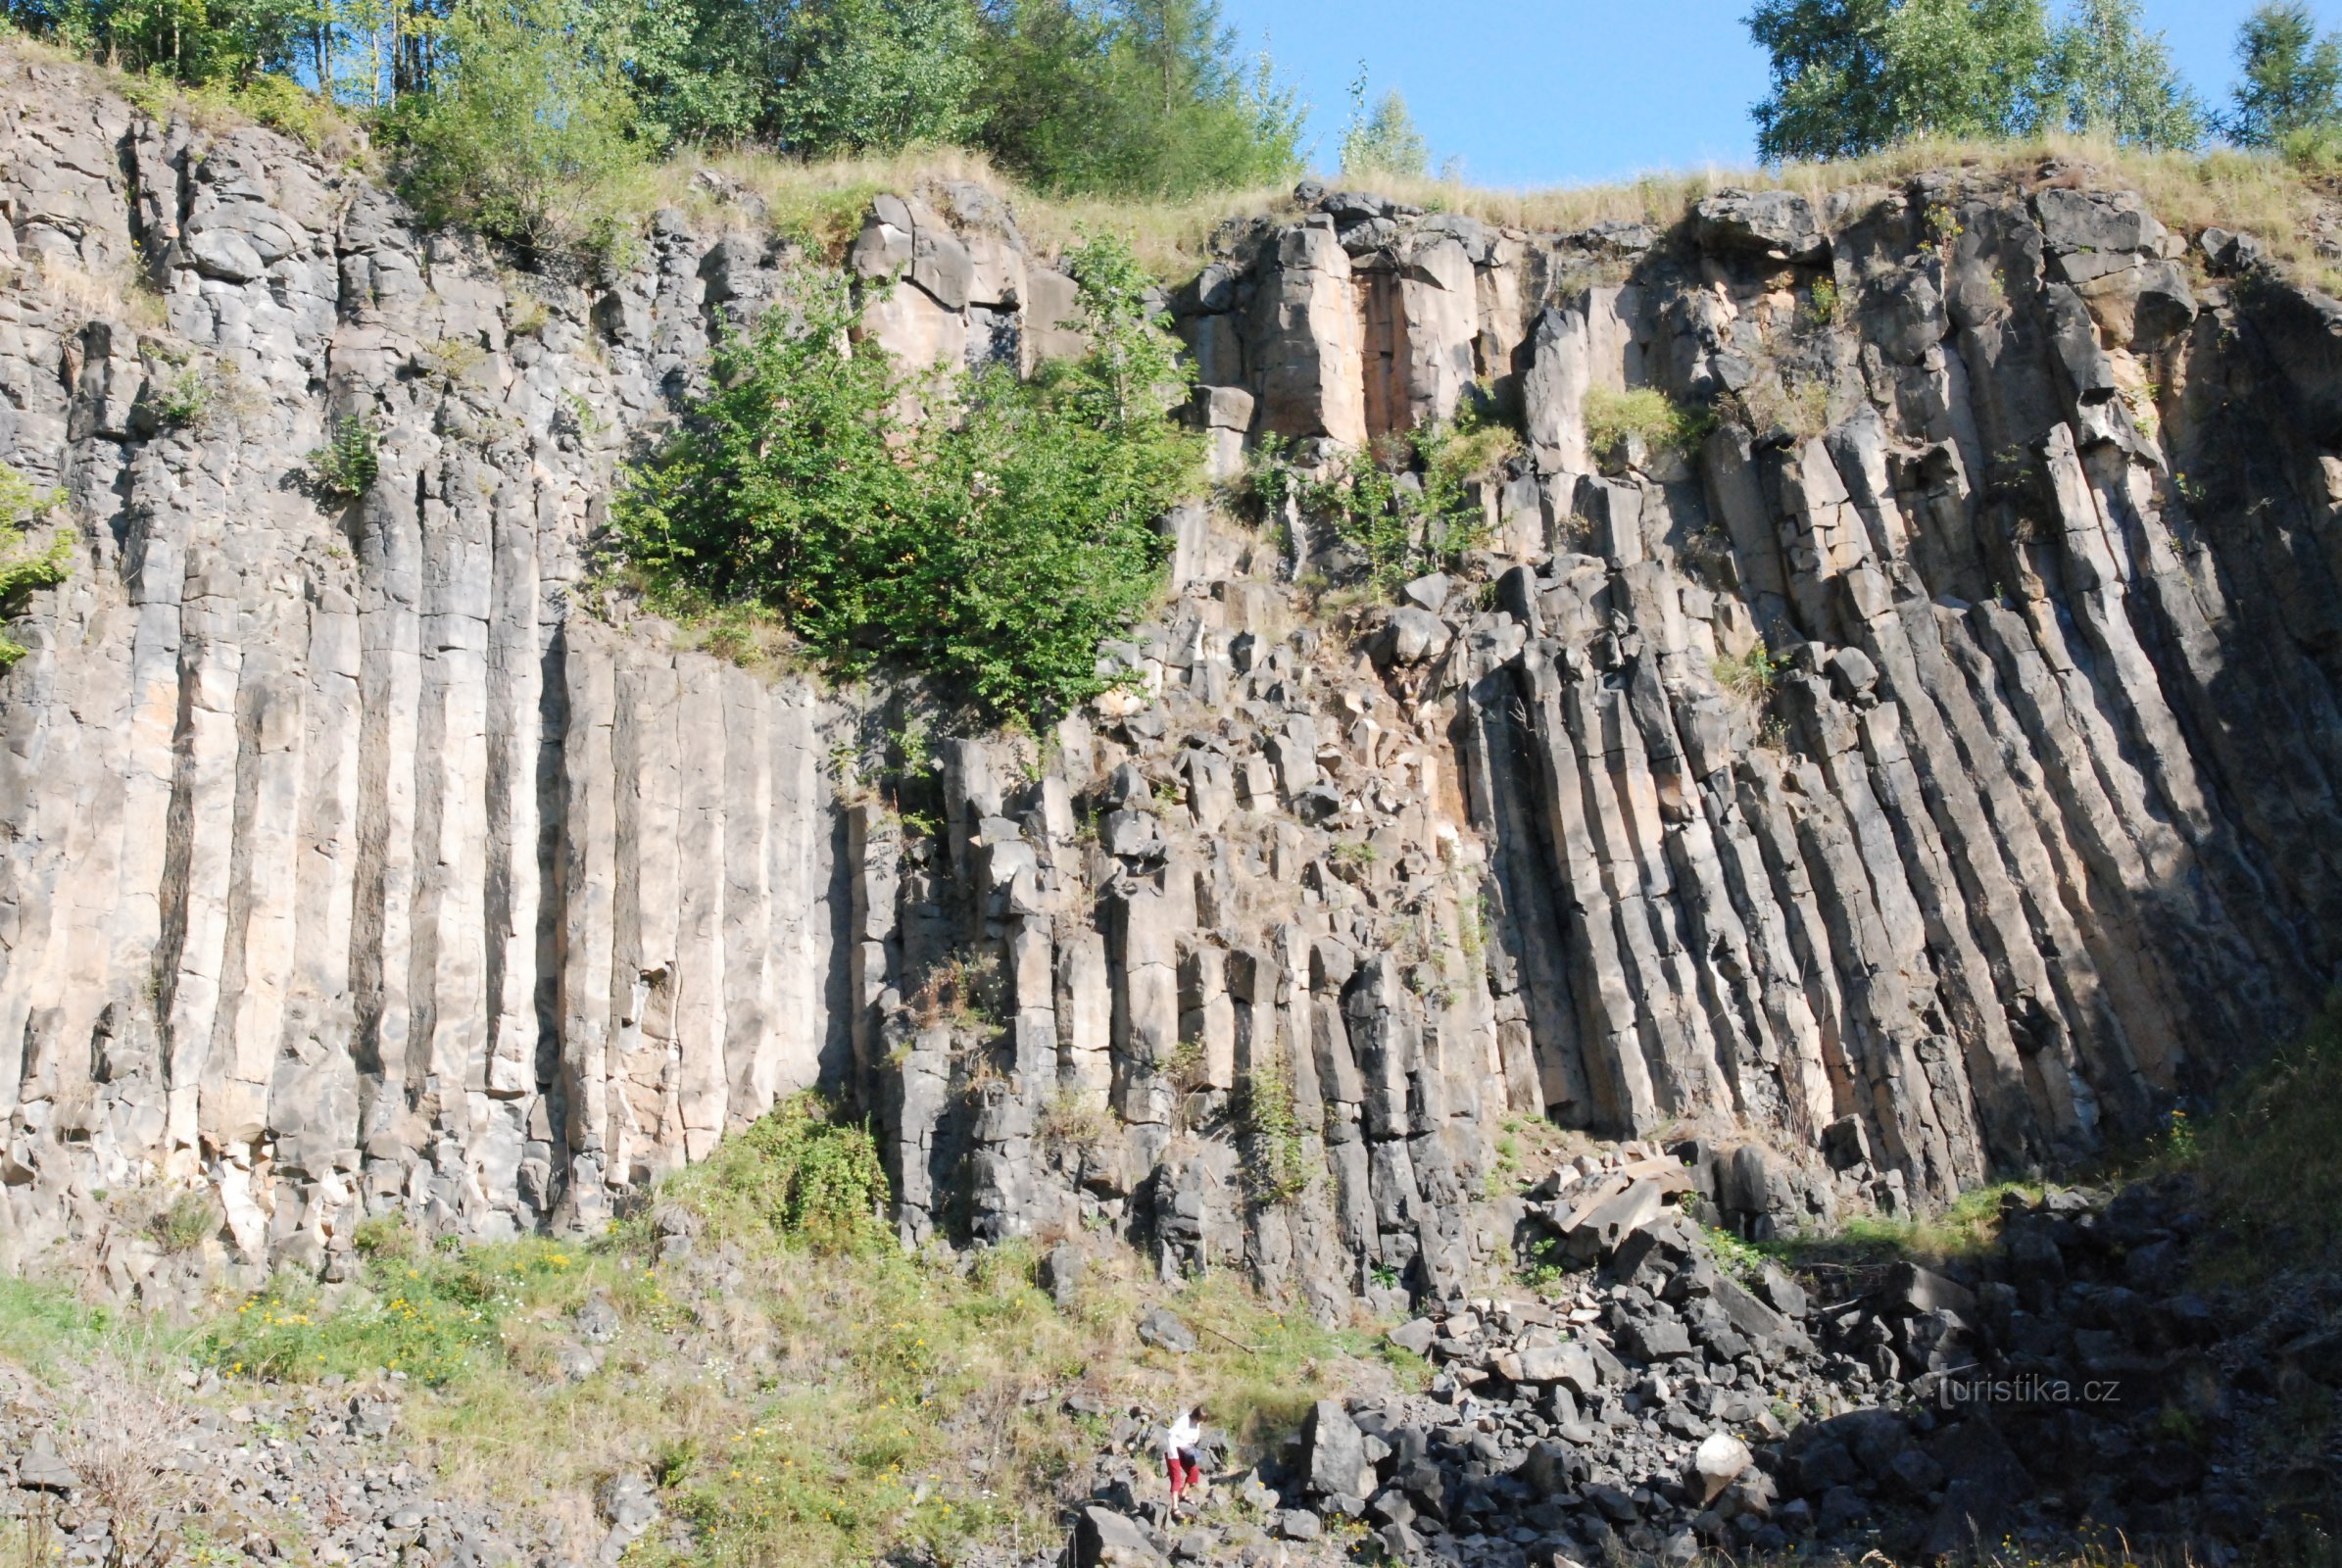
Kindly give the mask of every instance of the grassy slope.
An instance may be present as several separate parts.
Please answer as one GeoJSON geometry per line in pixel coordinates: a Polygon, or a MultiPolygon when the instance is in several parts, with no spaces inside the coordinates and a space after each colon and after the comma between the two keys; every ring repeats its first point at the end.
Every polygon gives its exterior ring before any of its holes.
{"type": "Polygon", "coordinates": [[[1062,1410],[1067,1394],[1085,1389],[1108,1411],[1139,1405],[1157,1417],[1197,1398],[1247,1447],[1290,1435],[1310,1401],[1329,1393],[1421,1380],[1428,1368],[1389,1347],[1367,1320],[1333,1330],[1262,1298],[1225,1272],[1176,1291],[1156,1284],[1127,1250],[1102,1247],[1075,1306],[1062,1311],[1035,1285],[1035,1250],[1018,1244],[970,1254],[905,1255],[876,1228],[839,1236],[808,1225],[781,1200],[774,1171],[799,1159],[805,1144],[783,1110],[777,1139],[736,1138],[709,1162],[669,1180],[655,1208],[592,1247],[547,1240],[423,1250],[395,1223],[368,1222],[363,1283],[331,1298],[296,1283],[247,1299],[223,1299],[212,1321],[176,1327],[82,1306],[52,1288],[0,1280],[0,1354],[35,1372],[106,1352],[167,1372],[194,1361],[221,1372],[220,1404],[254,1398],[264,1385],[340,1375],[362,1386],[403,1374],[402,1431],[453,1489],[589,1528],[593,1485],[615,1470],[647,1469],[661,1482],[666,1508],[702,1527],[698,1562],[809,1565],[860,1560],[917,1543],[948,1562],[968,1543],[1054,1539],[1059,1483],[1106,1444],[1103,1422],[1062,1410]],[[579,1349],[573,1314],[597,1297],[614,1307],[619,1327],[595,1371],[573,1382],[561,1365],[579,1349]],[[1199,1348],[1181,1357],[1140,1344],[1135,1321],[1149,1302],[1167,1303],[1199,1332],[1199,1348]],[[661,1264],[661,1229],[693,1233],[690,1257],[661,1264]]]}
{"type": "MultiPolygon", "coordinates": [[[[2338,999],[2301,1034],[2236,1079],[2207,1111],[2173,1111],[2167,1129],[2143,1146],[2115,1151],[2087,1170],[2066,1173],[2099,1190],[2173,1176],[2192,1176],[2211,1226],[2196,1254],[2199,1277],[2207,1284],[2254,1285],[2290,1272],[2313,1272],[2342,1265],[2342,999],[2338,999]]],[[[1861,1278],[1893,1258],[1952,1259],[1990,1249],[2000,1233],[2003,1206],[2012,1197],[2036,1202],[2046,1190],[2041,1184],[2010,1180],[1972,1190],[1938,1212],[1913,1217],[1853,1216],[1832,1235],[1796,1238],[1756,1248],[1720,1236],[1720,1249],[1747,1262],[1768,1254],[1823,1275],[1861,1278]]]]}
{"type": "Polygon", "coordinates": [[[2193,1171],[2202,1183],[2205,1207],[2220,1228],[2209,1264],[2220,1275],[2248,1280],[2283,1270],[2330,1268],[2342,1263],[2342,1000],[2337,1000],[2292,1043],[2277,1051],[2234,1085],[2200,1129],[2177,1118],[2158,1156],[2163,1168],[2193,1171]]]}

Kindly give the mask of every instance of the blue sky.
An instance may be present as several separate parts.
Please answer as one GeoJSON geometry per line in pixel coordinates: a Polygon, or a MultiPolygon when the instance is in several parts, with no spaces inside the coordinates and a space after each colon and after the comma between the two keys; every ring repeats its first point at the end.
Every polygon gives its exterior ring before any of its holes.
{"type": "MultiPolygon", "coordinates": [[[[1740,24],[1748,0],[1223,0],[1226,16],[1256,48],[1264,35],[1283,73],[1314,106],[1311,123],[1321,165],[1334,162],[1350,82],[1362,58],[1378,92],[1393,84],[1403,92],[1436,157],[1458,154],[1474,183],[1510,187],[1604,181],[1654,169],[1749,165],[1755,158],[1747,108],[1764,92],[1765,65],[1740,24]]],[[[2223,103],[2232,78],[2235,30],[2256,0],[2142,0],[2147,24],[2166,32],[2182,70],[2206,99],[2223,103]]],[[[2313,7],[2326,26],[2342,25],[2342,0],[2317,0],[2313,7]]]]}

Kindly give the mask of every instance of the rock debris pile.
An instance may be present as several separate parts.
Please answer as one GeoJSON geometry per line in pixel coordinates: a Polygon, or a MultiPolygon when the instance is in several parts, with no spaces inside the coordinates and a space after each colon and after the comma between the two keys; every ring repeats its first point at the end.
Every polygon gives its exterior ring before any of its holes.
{"type": "MultiPolygon", "coordinates": [[[[287,1558],[363,1568],[425,1561],[448,1568],[511,1568],[535,1559],[549,1539],[509,1510],[452,1496],[426,1465],[414,1463],[393,1440],[407,1388],[400,1380],[290,1390],[226,1387],[217,1375],[185,1374],[185,1387],[155,1389],[102,1364],[79,1370],[56,1394],[14,1368],[0,1367],[0,1519],[51,1545],[69,1566],[141,1560],[159,1530],[182,1549],[199,1543],[214,1552],[263,1565],[287,1558]]],[[[587,1546],[607,1546],[610,1561],[642,1528],[629,1518],[630,1529],[610,1522],[587,1546]]]]}
{"type": "Polygon", "coordinates": [[[1319,1403],[1285,1452],[1224,1484],[1225,1516],[1166,1521],[1160,1503],[1132,1507],[1129,1485],[1089,1504],[1066,1551],[1073,1568],[1109,1562],[1310,1560],[1325,1541],[1406,1564],[1543,1565],[1804,1553],[1850,1561],[1877,1547],[1896,1560],[1936,1560],[2018,1537],[2037,1547],[2096,1537],[2186,1543],[2211,1562],[2342,1521],[2334,1444],[2307,1453],[2281,1436],[2286,1409],[2331,1407],[2342,1382],[2342,1291],[2309,1292],[2269,1317],[2258,1301],[2204,1298],[2180,1287],[2189,1241],[2205,1227],[2184,1185],[2125,1190],[2110,1203],[2071,1190],[2010,1200],[2000,1240],[1987,1252],[1937,1271],[1908,1261],[1829,1272],[1847,1298],[1830,1301],[1775,1262],[1729,1267],[1693,1221],[1670,1206],[1600,1249],[1595,1265],[1528,1296],[1477,1299],[1406,1323],[1390,1337],[1437,1368],[1426,1393],[1319,1403]]]}

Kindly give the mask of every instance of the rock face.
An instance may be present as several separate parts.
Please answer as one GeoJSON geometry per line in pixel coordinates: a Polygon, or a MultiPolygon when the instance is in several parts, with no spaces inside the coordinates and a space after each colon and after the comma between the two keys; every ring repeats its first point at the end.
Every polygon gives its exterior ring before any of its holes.
{"type": "MultiPolygon", "coordinates": [[[[1302,623],[1287,582],[1322,547],[1295,518],[1291,557],[1183,511],[1170,603],[1100,656],[1132,681],[1044,740],[944,743],[927,835],[863,780],[902,701],[758,677],[603,608],[589,563],[616,465],[671,417],[718,323],[784,295],[797,254],[758,232],[754,199],[706,174],[720,233],[664,211],[624,268],[592,288],[520,275],[269,132],[156,123],[71,69],[6,60],[0,144],[0,460],[69,497],[78,567],[13,626],[32,651],[0,684],[1,1262],[34,1267],[58,1246],[101,1257],[114,1290],[166,1298],[224,1269],[343,1269],[361,1216],[402,1207],[434,1232],[589,1226],[790,1091],[821,1086],[874,1115],[911,1240],[1120,1230],[1176,1271],[1234,1262],[1332,1312],[1351,1296],[1451,1298],[1504,1231],[1474,1219],[1494,1115],[1525,1110],[1617,1136],[1674,1121],[1701,1128],[1700,1196],[1752,1231],[1849,1202],[1900,1204],[2094,1145],[2294,1024],[2334,975],[2336,657],[2342,308],[2257,270],[2236,234],[2172,235],[2129,196],[1937,178],[1831,196],[1720,193],[1667,233],[1633,224],[1539,236],[1344,192],[1229,233],[1212,265],[1170,296],[1222,472],[1262,435],[1356,445],[1488,396],[1523,421],[1528,456],[1480,487],[1488,533],[1463,572],[1332,630],[1302,623]],[[1727,412],[1689,452],[1588,422],[1596,394],[1644,387],[1727,412]],[[197,1182],[216,1190],[225,1224],[198,1252],[165,1252],[123,1195],[197,1182]],[[323,493],[305,457],[348,417],[378,430],[381,475],[354,502],[323,493]]],[[[1027,247],[997,197],[960,185],[878,201],[845,264],[880,290],[864,329],[911,361],[1020,365],[1074,350],[1071,281],[1027,247]]],[[[1595,1230],[1625,1237],[1657,1197],[1627,1180],[1595,1230]]]]}

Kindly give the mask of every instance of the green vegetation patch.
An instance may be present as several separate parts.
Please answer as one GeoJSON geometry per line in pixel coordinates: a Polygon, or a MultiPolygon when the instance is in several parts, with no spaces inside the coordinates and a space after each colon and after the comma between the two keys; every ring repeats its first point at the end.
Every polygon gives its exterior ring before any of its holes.
{"type": "Polygon", "coordinates": [[[371,486],[379,471],[377,437],[371,422],[362,417],[336,418],[331,425],[327,443],[307,455],[311,476],[317,490],[326,496],[344,501],[357,499],[371,486]]]}
{"type": "Polygon", "coordinates": [[[782,1102],[754,1125],[720,1144],[709,1159],[671,1178],[664,1196],[703,1216],[714,1237],[805,1246],[826,1252],[869,1252],[892,1243],[893,1231],[886,1218],[893,1194],[867,1129],[836,1121],[816,1096],[801,1095],[782,1102]]]}
{"type": "Polygon", "coordinates": [[[693,593],[711,606],[752,603],[771,612],[827,665],[849,674],[885,661],[944,677],[993,716],[1051,717],[1105,688],[1096,663],[1098,641],[1127,627],[1160,593],[1163,544],[1153,522],[1198,483],[1199,442],[1163,417],[1189,387],[1172,340],[1141,302],[1147,280],[1121,242],[1099,236],[1069,254],[1093,351],[1021,381],[1003,368],[972,375],[907,376],[868,338],[842,351],[859,318],[842,279],[800,272],[790,305],[728,336],[714,355],[710,391],[695,402],[669,449],[637,470],[614,512],[620,558],[657,591],[693,593]],[[958,418],[906,416],[912,402],[956,410],[958,418]]]}
{"type": "Polygon", "coordinates": [[[1598,461],[1628,461],[1635,446],[1653,454],[1668,450],[1688,456],[1713,426],[1713,416],[1708,411],[1683,409],[1656,388],[1644,387],[1622,391],[1604,387],[1589,388],[1583,403],[1588,446],[1598,461]]]}
{"type": "Polygon", "coordinates": [[[1276,519],[1289,502],[1362,554],[1371,590],[1386,597],[1410,578],[1439,568],[1486,540],[1486,514],[1477,487],[1495,478],[1522,448],[1519,432],[1489,411],[1485,399],[1473,398],[1452,417],[1383,436],[1366,452],[1337,451],[1313,467],[1300,466],[1292,447],[1272,435],[1260,438],[1246,481],[1251,500],[1266,517],[1276,519]]]}
{"type": "Polygon", "coordinates": [[[505,1321],[538,1302],[564,1294],[582,1259],[575,1248],[535,1240],[462,1249],[454,1253],[378,1250],[364,1266],[362,1292],[329,1306],[314,1285],[283,1276],[250,1297],[206,1334],[201,1350],[208,1361],[229,1375],[310,1382],[332,1372],[360,1379],[387,1370],[435,1388],[480,1375],[501,1361],[505,1321]]]}
{"type": "Polygon", "coordinates": [[[2205,1212],[2219,1216],[2220,1226],[2207,1260],[2213,1273],[2250,1280],[2281,1268],[2317,1267],[2342,1259],[2342,1121],[2332,1109],[2342,1099],[2342,998],[2335,998],[2301,1035],[2240,1079],[2210,1113],[2196,1117],[2174,1110],[2151,1152],[2153,1167],[2193,1172],[2202,1184],[2205,1212]]]}
{"type": "MultiPolygon", "coordinates": [[[[13,468],[0,464],[0,614],[20,611],[25,594],[62,583],[70,574],[74,534],[70,528],[60,528],[44,540],[35,537],[35,530],[61,504],[56,493],[37,491],[13,468]]],[[[0,633],[0,670],[4,670],[25,656],[29,649],[0,633]]]]}

